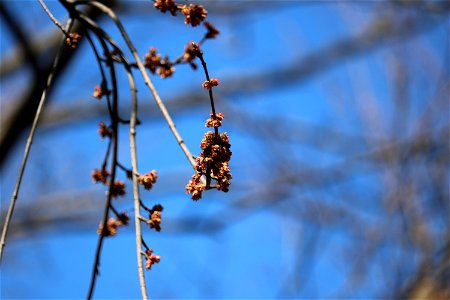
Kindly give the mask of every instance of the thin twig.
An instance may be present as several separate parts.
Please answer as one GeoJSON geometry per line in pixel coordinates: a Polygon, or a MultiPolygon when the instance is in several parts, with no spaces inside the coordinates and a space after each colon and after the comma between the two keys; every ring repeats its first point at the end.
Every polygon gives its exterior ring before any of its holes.
{"type": "Polygon", "coordinates": [[[91,299],[94,291],[97,276],[99,273],[99,269],[98,271],[103,241],[105,236],[103,231],[106,229],[112,197],[112,191],[114,184],[116,172],[118,149],[118,103],[117,86],[116,75],[113,61],[110,57],[107,45],[103,40],[101,36],[98,36],[99,40],[103,48],[105,56],[107,57],[107,63],[109,68],[112,87],[112,111],[110,116],[112,124],[112,134],[110,138],[113,145],[112,161],[111,166],[111,176],[109,189],[103,215],[103,223],[102,230],[100,234],[96,250],[95,259],[93,267],[88,295],[88,299],[91,299]]]}
{"type": "MultiPolygon", "coordinates": [[[[101,87],[105,89],[107,91],[109,91],[108,84],[108,80],[107,82],[106,76],[102,63],[102,58],[101,58],[96,46],[90,35],[89,31],[86,29],[84,32],[93,51],[97,61],[99,69],[102,79],[101,87]]],[[[112,110],[111,105],[110,95],[109,92],[105,93],[107,104],[108,110],[110,114],[112,110]]]]}
{"type": "Polygon", "coordinates": [[[54,16],[50,11],[43,0],[39,0],[39,2],[43,8],[44,10],[50,18],[55,25],[61,30],[66,37],[70,37],[69,36],[67,32],[69,32],[63,28],[61,24],[54,16]]]}
{"type": "MultiPolygon", "coordinates": [[[[20,167],[18,176],[11,200],[10,204],[3,227],[0,245],[0,262],[1,262],[3,255],[4,248],[6,243],[6,239],[9,227],[14,210],[15,205],[17,200],[25,168],[30,151],[34,136],[41,113],[46,100],[47,92],[52,83],[54,78],[54,74],[58,66],[60,58],[65,48],[65,37],[63,37],[60,47],[56,56],[51,70],[48,77],[46,86],[43,91],[41,97],[33,122],[27,141],[22,161],[20,167]]],[[[72,19],[69,19],[66,28],[67,32],[71,28],[73,21],[72,19]]]]}
{"type": "MultiPolygon", "coordinates": [[[[196,56],[200,59],[203,68],[204,70],[205,76],[207,81],[210,82],[210,77],[208,72],[207,65],[203,57],[203,53],[202,55],[201,53],[196,56]]],[[[216,114],[214,101],[212,89],[214,88],[211,85],[208,90],[210,99],[210,103],[212,111],[213,117],[214,118],[216,118],[216,114]]]]}
{"type": "Polygon", "coordinates": [[[144,299],[148,299],[147,289],[145,280],[143,260],[141,255],[142,249],[142,236],[140,206],[141,202],[139,193],[138,172],[136,145],[136,133],[137,111],[138,106],[137,103],[137,92],[134,78],[129,67],[126,67],[131,93],[131,101],[132,99],[130,122],[130,151],[133,175],[132,177],[133,181],[133,192],[135,216],[136,251],[137,256],[138,272],[139,279],[142,297],[144,299]]]}

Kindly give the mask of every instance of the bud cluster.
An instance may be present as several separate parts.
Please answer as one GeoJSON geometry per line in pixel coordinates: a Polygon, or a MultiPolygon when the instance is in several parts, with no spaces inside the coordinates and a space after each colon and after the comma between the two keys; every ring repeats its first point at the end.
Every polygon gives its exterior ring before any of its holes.
{"type": "Polygon", "coordinates": [[[117,216],[117,219],[113,218],[109,218],[106,224],[106,228],[103,228],[103,222],[100,224],[98,230],[97,228],[97,232],[100,236],[101,234],[106,237],[117,235],[118,227],[123,226],[125,226],[129,224],[129,219],[128,215],[124,212],[117,216]]]}
{"type": "MultiPolygon", "coordinates": [[[[202,193],[208,186],[211,179],[215,180],[217,182],[216,186],[217,190],[221,190],[224,192],[228,192],[232,175],[229,168],[229,163],[232,153],[230,150],[229,138],[227,133],[215,133],[211,131],[208,131],[203,138],[200,145],[202,152],[199,157],[196,158],[196,172],[186,186],[186,192],[191,195],[192,200],[198,200],[202,197],[202,193]],[[201,176],[205,176],[207,180],[207,186],[204,186],[201,182],[201,176]]],[[[222,112],[217,114],[211,114],[211,118],[208,119],[206,123],[206,127],[220,127],[223,116],[222,112]]]]}
{"type": "Polygon", "coordinates": [[[169,77],[175,72],[175,68],[173,67],[173,63],[169,60],[168,56],[164,57],[164,58],[159,54],[157,54],[157,50],[155,47],[151,47],[148,53],[144,55],[144,66],[150,70],[153,74],[157,73],[161,78],[165,78],[169,77]]]}
{"type": "Polygon", "coordinates": [[[187,25],[189,24],[194,27],[200,24],[204,21],[207,15],[207,10],[201,5],[193,4],[185,5],[177,4],[172,0],[156,0],[154,4],[155,8],[156,8],[165,14],[168,10],[173,16],[177,16],[176,15],[179,10],[185,17],[185,24],[187,25]]]}
{"type": "Polygon", "coordinates": [[[112,131],[110,127],[106,126],[106,125],[102,120],[100,123],[99,121],[99,126],[98,133],[100,136],[102,140],[106,137],[111,137],[112,135],[112,131]]]}
{"type": "Polygon", "coordinates": [[[154,205],[152,209],[149,212],[149,219],[147,222],[150,227],[150,228],[154,229],[158,232],[161,231],[161,224],[162,218],[161,213],[163,210],[163,206],[159,204],[155,205],[154,205]]]}
{"type": "Polygon", "coordinates": [[[145,266],[146,270],[150,270],[153,264],[156,264],[160,262],[160,256],[153,254],[153,250],[149,248],[149,249],[146,250],[145,254],[146,262],[145,266]]]}
{"type": "Polygon", "coordinates": [[[156,170],[152,170],[152,171],[144,175],[140,175],[138,178],[138,183],[142,185],[143,185],[146,190],[150,190],[157,179],[157,174],[156,170]]]}
{"type": "Polygon", "coordinates": [[[100,100],[104,95],[109,95],[110,93],[104,86],[100,85],[99,85],[97,86],[96,86],[93,93],[93,97],[94,97],[100,100]]]}
{"type": "Polygon", "coordinates": [[[78,45],[81,39],[81,35],[75,32],[69,34],[66,39],[66,43],[73,49],[75,49],[78,45]]]}

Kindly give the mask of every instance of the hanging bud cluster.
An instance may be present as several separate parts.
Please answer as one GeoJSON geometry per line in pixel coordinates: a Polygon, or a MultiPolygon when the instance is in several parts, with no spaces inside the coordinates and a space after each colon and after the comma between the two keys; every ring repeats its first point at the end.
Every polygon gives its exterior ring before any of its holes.
{"type": "Polygon", "coordinates": [[[156,264],[160,262],[160,256],[153,254],[153,250],[151,249],[147,249],[145,253],[146,262],[145,266],[146,270],[150,270],[153,264],[156,264]]]}
{"type": "Polygon", "coordinates": [[[168,10],[175,17],[178,11],[182,13],[185,17],[185,23],[186,25],[190,24],[193,28],[194,27],[202,23],[205,19],[207,15],[207,11],[202,5],[194,4],[184,5],[175,3],[173,0],[156,0],[154,4],[155,8],[156,8],[165,14],[168,10]]]}
{"type": "Polygon", "coordinates": [[[116,235],[119,227],[121,226],[125,226],[129,224],[129,219],[128,215],[124,212],[117,216],[117,219],[113,218],[109,218],[106,224],[106,228],[103,228],[103,222],[100,224],[98,230],[97,228],[97,232],[100,236],[102,233],[105,237],[114,236],[116,235]]]}
{"type": "MultiPolygon", "coordinates": [[[[202,197],[202,193],[208,186],[211,179],[216,181],[216,189],[224,192],[228,192],[232,175],[229,168],[229,163],[232,153],[230,150],[229,138],[227,133],[216,133],[209,130],[204,136],[200,145],[202,152],[199,157],[196,158],[196,172],[186,186],[186,193],[191,194],[192,200],[198,200],[202,197]],[[207,185],[205,186],[200,182],[203,175],[207,181],[207,185]]],[[[212,115],[206,122],[206,127],[212,127],[219,128],[224,117],[222,113],[212,115]]]]}

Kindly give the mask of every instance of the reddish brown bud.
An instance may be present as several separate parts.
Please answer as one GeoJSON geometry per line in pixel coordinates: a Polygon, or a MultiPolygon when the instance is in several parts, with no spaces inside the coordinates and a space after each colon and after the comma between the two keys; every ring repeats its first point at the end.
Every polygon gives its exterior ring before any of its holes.
{"type": "Polygon", "coordinates": [[[220,32],[212,23],[208,22],[204,22],[204,26],[206,27],[207,31],[205,38],[210,39],[214,39],[220,32]]]}
{"type": "Polygon", "coordinates": [[[192,63],[193,59],[194,61],[196,57],[202,55],[202,52],[198,45],[194,42],[189,42],[186,46],[184,51],[183,58],[186,62],[188,62],[192,63]]]}
{"type": "Polygon", "coordinates": [[[116,180],[112,186],[110,190],[111,190],[111,195],[112,197],[116,197],[125,195],[125,184],[124,182],[120,180],[116,180]]]}
{"type": "Polygon", "coordinates": [[[212,78],[212,79],[208,81],[209,80],[204,81],[202,85],[202,87],[208,90],[209,90],[214,86],[218,86],[219,82],[220,81],[216,78],[212,78]]]}
{"type": "Polygon", "coordinates": [[[117,229],[119,225],[117,221],[113,218],[109,218],[106,225],[106,228],[103,228],[103,222],[100,224],[98,230],[97,228],[97,233],[106,237],[111,236],[113,236],[117,234],[117,229]]]}
{"type": "Polygon", "coordinates": [[[110,172],[106,170],[100,170],[96,169],[92,171],[91,176],[94,183],[96,183],[101,182],[105,184],[107,180],[108,176],[110,176],[110,172]]]}
{"type": "Polygon", "coordinates": [[[105,123],[101,121],[100,123],[99,121],[99,127],[98,132],[102,140],[106,137],[111,137],[112,135],[112,130],[108,127],[107,127],[105,123]]]}
{"type": "Polygon", "coordinates": [[[95,98],[100,99],[105,95],[109,95],[110,92],[102,86],[96,86],[94,90],[93,95],[95,98]]]}
{"type": "Polygon", "coordinates": [[[156,70],[161,64],[161,55],[159,54],[157,54],[157,49],[153,47],[151,47],[148,53],[144,55],[144,66],[148,68],[154,75],[156,71],[156,70]]]}
{"type": "Polygon", "coordinates": [[[153,264],[156,264],[160,262],[160,256],[153,254],[153,250],[151,249],[147,249],[147,250],[145,253],[146,263],[146,267],[145,265],[146,270],[150,270],[153,264]]]}
{"type": "Polygon", "coordinates": [[[155,7],[163,13],[164,13],[167,11],[168,11],[174,16],[175,16],[178,8],[177,7],[176,3],[172,0],[156,0],[154,4],[155,7]]]}
{"type": "Polygon", "coordinates": [[[161,78],[165,78],[169,77],[175,72],[175,68],[174,68],[172,63],[169,60],[167,56],[160,62],[160,63],[157,73],[161,78]]]}
{"type": "Polygon", "coordinates": [[[66,39],[66,43],[73,49],[75,49],[78,45],[81,39],[81,35],[75,32],[74,33],[70,33],[66,39]]]}
{"type": "Polygon", "coordinates": [[[143,185],[145,189],[149,190],[151,189],[153,184],[156,182],[157,178],[157,172],[154,170],[152,170],[152,171],[144,175],[140,175],[138,178],[138,183],[143,185]]]}
{"type": "Polygon", "coordinates": [[[207,11],[206,10],[202,5],[190,4],[188,5],[184,5],[181,7],[181,11],[185,16],[185,25],[190,24],[194,27],[200,24],[205,19],[207,15],[207,11]]]}

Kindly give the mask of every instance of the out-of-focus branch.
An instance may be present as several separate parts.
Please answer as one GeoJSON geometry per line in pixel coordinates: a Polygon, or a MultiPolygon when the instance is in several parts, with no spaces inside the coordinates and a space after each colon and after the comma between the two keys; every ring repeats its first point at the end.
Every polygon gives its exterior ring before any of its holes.
{"type": "MultiPolygon", "coordinates": [[[[321,72],[327,71],[330,66],[340,63],[357,55],[371,51],[383,45],[386,41],[398,39],[406,39],[419,33],[433,28],[434,22],[422,20],[418,17],[405,20],[398,24],[395,20],[377,20],[365,30],[355,36],[331,43],[321,49],[299,57],[292,62],[275,70],[264,71],[258,74],[248,74],[243,76],[224,79],[223,87],[218,93],[219,97],[226,97],[238,93],[258,93],[275,88],[305,81],[321,72]],[[427,22],[418,27],[417,22],[427,22]]],[[[74,106],[70,107],[50,108],[50,112],[44,117],[46,123],[59,126],[64,122],[70,122],[77,121],[77,118],[87,119],[96,117],[103,112],[89,107],[74,106]]],[[[176,96],[169,103],[172,112],[183,111],[194,108],[204,101],[203,95],[195,90],[176,96]]],[[[145,103],[142,106],[144,112],[148,110],[145,103]]]]}
{"type": "MultiPolygon", "coordinates": [[[[26,62],[32,66],[35,77],[41,71],[33,45],[30,43],[30,39],[22,29],[22,26],[18,23],[18,19],[12,14],[4,3],[0,1],[0,14],[10,30],[14,35],[18,42],[23,52],[21,52],[26,62]]],[[[4,73],[3,63],[0,69],[4,73]]]]}
{"type": "MultiPolygon", "coordinates": [[[[39,102],[39,98],[46,85],[46,79],[51,69],[53,61],[49,61],[47,65],[41,67],[40,72],[34,78],[33,83],[29,84],[30,88],[25,91],[18,102],[19,103],[11,114],[5,117],[0,126],[2,129],[0,133],[0,166],[2,166],[11,150],[21,135],[22,131],[30,125],[39,102]]],[[[57,84],[58,80],[73,56],[75,51],[67,51],[62,54],[60,62],[55,71],[55,84],[57,84]]],[[[85,13],[92,18],[98,18],[99,14],[97,10],[91,9],[87,9],[85,13]]],[[[77,23],[73,27],[73,31],[76,32],[82,30],[77,23]]],[[[114,0],[107,1],[110,6],[115,4],[114,0]]],[[[49,91],[49,101],[51,101],[51,88],[49,91]]]]}

